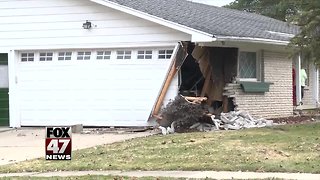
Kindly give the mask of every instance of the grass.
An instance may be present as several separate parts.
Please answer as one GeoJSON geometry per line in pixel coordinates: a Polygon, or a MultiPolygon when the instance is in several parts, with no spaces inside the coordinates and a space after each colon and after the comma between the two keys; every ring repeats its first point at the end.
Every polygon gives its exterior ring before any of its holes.
{"type": "Polygon", "coordinates": [[[177,134],[165,136],[160,135],[135,139],[124,142],[105,145],[73,152],[73,159],[70,161],[45,161],[43,158],[0,167],[0,172],[22,172],[35,171],[39,172],[64,170],[62,171],[101,170],[214,170],[218,171],[223,170],[231,171],[282,172],[293,172],[320,173],[320,124],[314,124],[294,125],[278,126],[270,128],[254,129],[235,131],[224,131],[204,133],[195,133],[177,134]]]}
{"type": "MultiPolygon", "coordinates": [[[[146,177],[139,178],[135,177],[117,176],[109,176],[91,175],[88,175],[84,176],[79,176],[61,177],[32,177],[28,176],[22,177],[6,177],[2,178],[0,177],[1,180],[40,180],[44,179],[57,180],[168,180],[171,178],[164,178],[146,177]]],[[[181,178],[180,178],[178,179],[174,179],[177,180],[186,180],[181,178]]]]}
{"type": "MultiPolygon", "coordinates": [[[[156,177],[138,177],[140,178],[134,177],[114,176],[100,176],[92,175],[89,175],[85,176],[81,176],[61,177],[32,177],[28,176],[24,177],[6,177],[2,178],[0,177],[1,180],[40,180],[44,179],[57,180],[173,180],[186,180],[187,178],[176,178],[156,177]]],[[[270,178],[266,179],[255,179],[258,180],[280,180],[282,179],[273,178],[270,178]]],[[[212,180],[214,179],[207,178],[204,180],[212,180]]],[[[190,180],[194,180],[189,178],[187,179],[190,180]]],[[[236,179],[231,179],[234,180],[238,180],[236,179]]]]}

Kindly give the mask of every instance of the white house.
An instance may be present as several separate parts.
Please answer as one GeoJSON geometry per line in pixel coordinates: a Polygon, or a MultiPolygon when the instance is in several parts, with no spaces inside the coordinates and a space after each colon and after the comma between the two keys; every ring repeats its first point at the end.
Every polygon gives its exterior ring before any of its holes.
{"type": "MultiPolygon", "coordinates": [[[[233,76],[240,80],[238,86],[234,85],[237,109],[245,109],[256,115],[262,114],[267,117],[279,117],[292,115],[292,59],[288,59],[288,51],[286,47],[291,37],[298,32],[298,28],[273,19],[258,15],[180,0],[13,0],[0,0],[0,87],[4,93],[0,94],[3,103],[7,102],[5,93],[9,91],[9,106],[5,105],[0,106],[0,121],[4,124],[9,120],[9,127],[83,124],[87,126],[145,126],[150,125],[149,119],[156,104],[177,54],[181,44],[194,44],[198,50],[202,48],[210,52],[220,52],[231,53],[235,69],[233,76]],[[247,81],[259,83],[268,82],[272,83],[268,92],[245,92],[240,84],[247,81]]],[[[164,103],[178,94],[184,79],[180,69],[172,78],[165,94],[164,103]]],[[[318,100],[318,89],[316,84],[311,98],[318,100]]],[[[221,61],[226,57],[221,53],[221,61]]],[[[300,63],[296,64],[299,69],[300,63]]]]}

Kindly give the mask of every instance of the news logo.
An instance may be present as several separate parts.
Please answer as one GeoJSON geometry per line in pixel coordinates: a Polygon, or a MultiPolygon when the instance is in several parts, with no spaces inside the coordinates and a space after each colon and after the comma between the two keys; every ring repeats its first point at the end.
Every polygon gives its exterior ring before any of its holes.
{"type": "Polygon", "coordinates": [[[47,127],[46,130],[46,138],[45,142],[46,160],[71,160],[72,145],[71,142],[71,128],[69,127],[47,127]]]}

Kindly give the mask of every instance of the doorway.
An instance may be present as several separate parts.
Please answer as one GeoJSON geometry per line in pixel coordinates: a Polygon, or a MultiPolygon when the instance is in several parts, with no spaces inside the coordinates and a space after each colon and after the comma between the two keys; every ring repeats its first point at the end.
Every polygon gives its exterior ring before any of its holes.
{"type": "Polygon", "coordinates": [[[4,53],[0,53],[0,126],[9,126],[9,94],[8,96],[9,88],[8,67],[8,54],[4,53]]]}

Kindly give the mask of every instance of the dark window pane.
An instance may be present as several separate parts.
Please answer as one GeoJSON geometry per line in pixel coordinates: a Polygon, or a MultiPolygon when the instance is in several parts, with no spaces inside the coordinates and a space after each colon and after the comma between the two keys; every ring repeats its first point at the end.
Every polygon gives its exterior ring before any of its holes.
{"type": "Polygon", "coordinates": [[[103,56],[97,56],[98,61],[99,60],[103,59],[103,56]]]}
{"type": "Polygon", "coordinates": [[[40,53],[40,56],[46,56],[46,53],[40,53]]]}
{"type": "Polygon", "coordinates": [[[144,59],[144,55],[138,55],[138,57],[136,58],[140,59],[144,59]]]}
{"type": "Polygon", "coordinates": [[[71,57],[66,57],[65,60],[71,60],[71,57]]]}
{"type": "Polygon", "coordinates": [[[165,59],[165,55],[159,55],[159,59],[165,59]]]}
{"type": "Polygon", "coordinates": [[[159,50],[159,54],[165,54],[165,50],[159,50]]]}
{"type": "Polygon", "coordinates": [[[64,58],[62,57],[58,57],[58,60],[64,60],[64,58]]]}
{"type": "Polygon", "coordinates": [[[47,53],[47,56],[53,56],[53,53],[47,53]]]}
{"type": "Polygon", "coordinates": [[[145,59],[152,59],[152,55],[147,55],[146,54],[145,59]]]}

